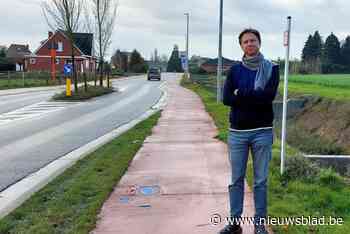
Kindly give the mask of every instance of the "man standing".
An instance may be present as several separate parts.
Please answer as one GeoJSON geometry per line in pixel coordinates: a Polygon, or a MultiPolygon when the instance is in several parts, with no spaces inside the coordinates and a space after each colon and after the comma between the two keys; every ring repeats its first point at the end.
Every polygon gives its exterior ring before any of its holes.
{"type": "Polygon", "coordinates": [[[254,175],[254,201],[255,207],[254,226],[255,234],[267,234],[263,220],[267,217],[267,183],[269,163],[272,156],[273,132],[273,122],[274,116],[272,103],[276,95],[279,82],[279,67],[264,58],[260,52],[261,40],[260,33],[254,29],[245,29],[239,36],[239,42],[244,54],[241,63],[232,66],[228,73],[224,88],[223,99],[223,104],[231,107],[230,118],[230,126],[228,138],[229,156],[231,168],[231,182],[229,186],[230,213],[231,217],[234,222],[224,227],[219,233],[222,234],[239,234],[243,232],[240,226],[240,220],[243,210],[244,188],[244,182],[249,151],[250,150],[252,155],[254,175]]]}

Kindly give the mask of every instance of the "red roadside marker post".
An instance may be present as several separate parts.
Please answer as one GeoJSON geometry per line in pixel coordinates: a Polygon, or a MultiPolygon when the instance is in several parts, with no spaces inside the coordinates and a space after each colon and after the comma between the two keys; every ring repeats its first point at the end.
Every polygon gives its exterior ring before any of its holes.
{"type": "Polygon", "coordinates": [[[283,104],[282,125],[281,147],[281,161],[280,170],[281,176],[284,172],[285,165],[286,145],[286,129],[287,113],[287,109],[288,99],[287,101],[288,95],[288,86],[289,66],[289,62],[290,42],[291,20],[291,16],[287,16],[287,31],[285,31],[284,36],[284,45],[286,48],[285,66],[284,77],[284,87],[283,104]]]}

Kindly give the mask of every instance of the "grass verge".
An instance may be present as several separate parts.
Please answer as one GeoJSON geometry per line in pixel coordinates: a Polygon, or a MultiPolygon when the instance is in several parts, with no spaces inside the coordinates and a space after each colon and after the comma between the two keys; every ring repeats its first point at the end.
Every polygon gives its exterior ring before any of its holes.
{"type": "MultiPolygon", "coordinates": [[[[330,87],[323,85],[302,83],[288,82],[288,91],[292,94],[304,94],[302,95],[309,94],[324,97],[330,99],[332,99],[342,101],[349,101],[350,99],[350,93],[349,88],[330,87]]],[[[284,83],[282,80],[279,86],[279,92],[283,94],[283,87],[284,83]]]]}
{"type": "Polygon", "coordinates": [[[72,91],[72,95],[70,96],[66,96],[66,91],[54,95],[52,99],[56,101],[60,100],[61,101],[78,101],[90,99],[94,97],[100,96],[114,92],[113,88],[110,88],[98,86],[89,86],[88,84],[87,90],[86,92],[84,86],[80,86],[78,89],[78,92],[76,92],[72,91]]]}
{"type": "Polygon", "coordinates": [[[99,211],[105,201],[127,169],[134,156],[142,145],[145,138],[151,134],[151,129],[157,122],[160,116],[160,111],[154,115],[105,145],[78,162],[73,167],[69,169],[33,196],[9,215],[0,220],[0,234],[17,234],[21,233],[32,234],[54,234],[58,233],[85,234],[89,233],[95,226],[99,211]]]}
{"type": "Polygon", "coordinates": [[[333,88],[350,88],[350,74],[309,74],[305,75],[301,74],[291,74],[289,77],[289,81],[292,82],[310,84],[316,84],[333,88]]]}
{"type": "MultiPolygon", "coordinates": [[[[280,176],[280,141],[275,137],[273,148],[273,157],[270,164],[268,188],[268,194],[269,216],[274,217],[297,217],[306,216],[325,218],[325,222],[329,222],[329,217],[339,218],[343,221],[343,225],[275,225],[271,227],[276,234],[282,233],[299,234],[311,233],[328,234],[345,234],[349,233],[350,227],[350,186],[344,182],[344,179],[330,169],[321,169],[316,167],[299,155],[297,150],[287,146],[287,171],[284,176],[280,176]],[[309,171],[314,169],[315,173],[309,171]]],[[[194,84],[190,81],[186,80],[182,80],[181,84],[185,87],[197,93],[201,98],[205,105],[207,111],[213,118],[219,130],[218,138],[226,143],[228,129],[228,119],[229,109],[220,103],[216,104],[216,98],[215,94],[206,88],[201,87],[198,83],[194,84]]],[[[248,161],[247,174],[247,179],[248,183],[252,188],[253,180],[253,174],[251,156],[248,161]]]]}
{"type": "MultiPolygon", "coordinates": [[[[289,79],[288,85],[288,89],[290,96],[304,94],[302,95],[308,94],[341,101],[350,101],[350,93],[349,89],[350,85],[350,76],[348,75],[291,75],[289,79]]],[[[196,83],[200,84],[204,87],[211,91],[216,92],[216,75],[193,75],[192,78],[196,83]]],[[[283,95],[283,77],[281,77],[279,88],[279,93],[283,95]]]]}
{"type": "Polygon", "coordinates": [[[50,86],[54,86],[61,85],[61,84],[58,80],[54,81],[53,81],[49,79],[25,79],[24,83],[23,80],[19,79],[10,80],[4,79],[0,80],[0,90],[11,89],[24,88],[37,87],[50,86]]]}

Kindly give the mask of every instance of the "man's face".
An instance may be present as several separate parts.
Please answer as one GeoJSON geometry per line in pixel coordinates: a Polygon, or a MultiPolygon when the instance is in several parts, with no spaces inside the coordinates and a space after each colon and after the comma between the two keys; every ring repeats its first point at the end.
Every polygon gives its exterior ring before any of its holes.
{"type": "Polygon", "coordinates": [[[242,36],[241,41],[241,45],[240,45],[245,55],[250,56],[250,57],[253,56],[257,55],[259,53],[260,45],[258,38],[252,33],[246,33],[242,36]]]}

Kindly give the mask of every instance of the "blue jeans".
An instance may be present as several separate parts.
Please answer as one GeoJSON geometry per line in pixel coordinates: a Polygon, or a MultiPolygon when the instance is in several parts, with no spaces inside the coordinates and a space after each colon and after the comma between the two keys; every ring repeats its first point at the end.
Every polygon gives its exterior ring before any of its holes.
{"type": "Polygon", "coordinates": [[[273,133],[273,129],[261,129],[257,130],[245,132],[234,131],[230,131],[228,137],[229,155],[229,159],[231,166],[231,182],[229,186],[230,212],[231,217],[240,218],[243,210],[244,188],[244,181],[249,151],[250,149],[252,155],[254,175],[254,193],[255,215],[254,217],[256,221],[267,216],[267,183],[269,163],[271,159],[272,155],[273,133]]]}

